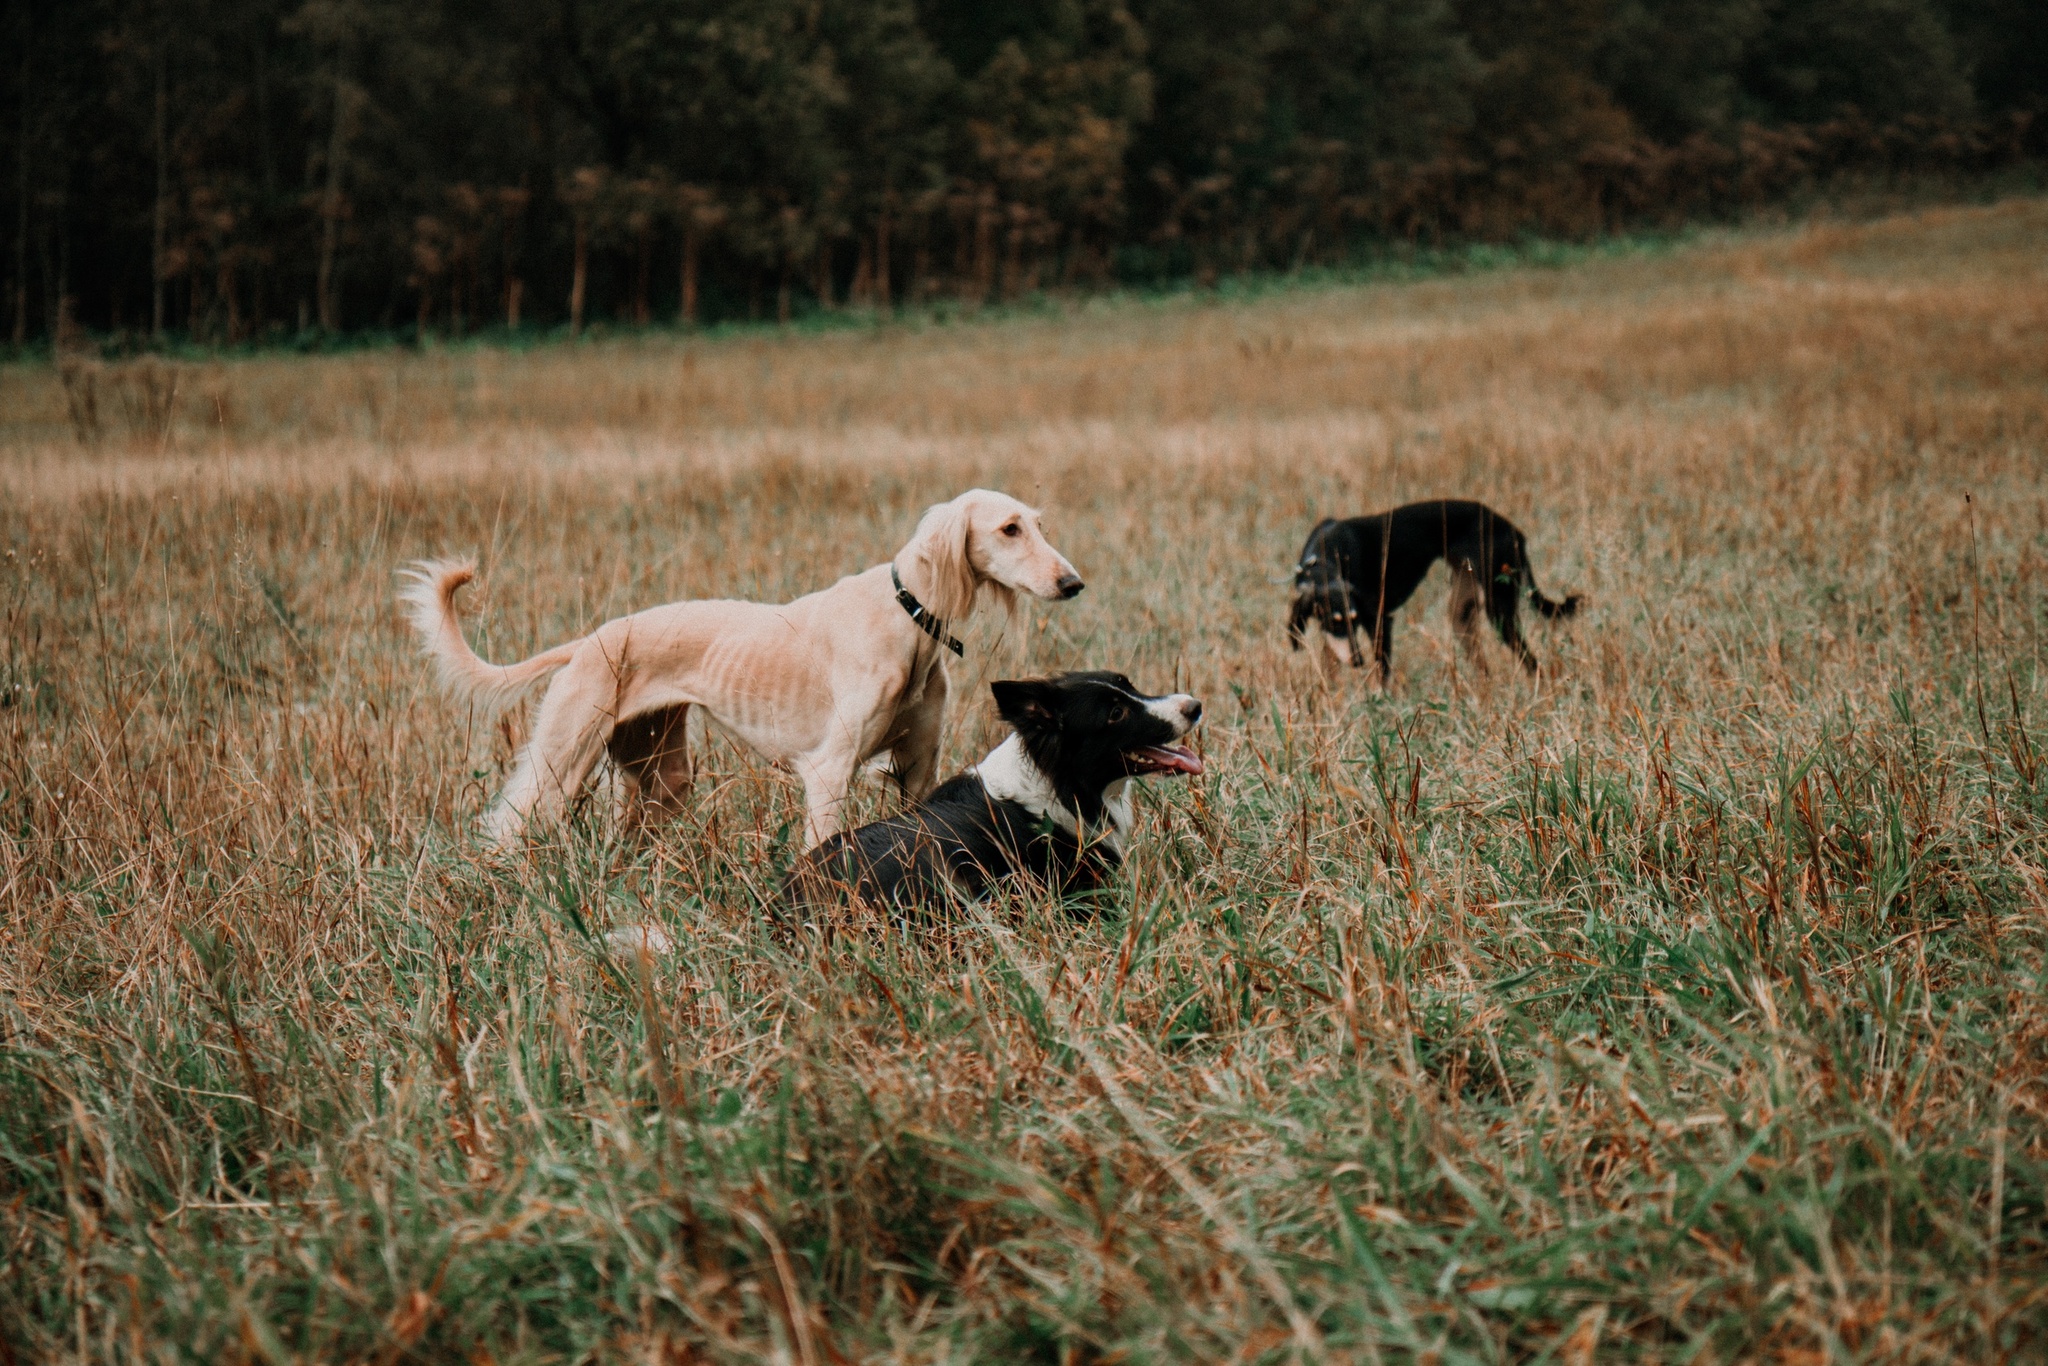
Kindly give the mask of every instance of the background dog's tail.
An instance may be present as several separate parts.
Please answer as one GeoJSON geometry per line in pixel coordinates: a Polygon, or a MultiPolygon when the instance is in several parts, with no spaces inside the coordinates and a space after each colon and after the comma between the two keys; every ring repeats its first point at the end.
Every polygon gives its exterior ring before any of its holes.
{"type": "Polygon", "coordinates": [[[581,639],[562,644],[513,665],[493,665],[474,653],[462,633],[454,602],[457,591],[475,576],[474,561],[450,559],[418,562],[400,572],[408,582],[399,595],[426,653],[434,661],[439,682],[447,691],[494,708],[509,702],[520,690],[568,662],[581,639]]]}
{"type": "Polygon", "coordinates": [[[1543,617],[1552,619],[1567,618],[1575,615],[1582,602],[1582,596],[1578,594],[1567,594],[1562,601],[1553,600],[1545,596],[1535,583],[1533,573],[1525,558],[1522,567],[1523,583],[1529,593],[1532,605],[1543,617]]]}

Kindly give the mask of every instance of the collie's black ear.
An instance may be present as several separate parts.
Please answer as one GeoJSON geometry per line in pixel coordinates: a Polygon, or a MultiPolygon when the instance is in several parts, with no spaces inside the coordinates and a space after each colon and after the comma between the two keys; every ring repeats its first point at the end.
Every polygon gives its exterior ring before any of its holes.
{"type": "Polygon", "coordinates": [[[1041,731],[1057,727],[1057,713],[1054,703],[1054,687],[1050,680],[1040,679],[994,681],[990,687],[1002,719],[1020,731],[1041,731]]]}

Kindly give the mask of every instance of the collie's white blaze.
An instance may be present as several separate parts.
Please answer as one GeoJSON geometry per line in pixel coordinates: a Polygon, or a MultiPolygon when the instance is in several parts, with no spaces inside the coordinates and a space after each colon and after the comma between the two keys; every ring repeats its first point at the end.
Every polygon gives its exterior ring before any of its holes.
{"type": "MultiPolygon", "coordinates": [[[[1078,839],[1082,837],[1078,815],[1059,801],[1052,783],[1030,758],[1019,737],[1012,735],[972,769],[992,798],[1015,801],[1034,814],[1048,819],[1078,839]]],[[[1110,827],[1098,836],[1121,858],[1125,851],[1125,841],[1132,822],[1130,778],[1119,778],[1104,789],[1103,800],[1110,827]]]]}
{"type": "Polygon", "coordinates": [[[1196,725],[1190,712],[1197,699],[1187,694],[1174,694],[1154,699],[1145,703],[1146,710],[1155,717],[1173,726],[1175,739],[1184,736],[1196,725]]]}
{"type": "Polygon", "coordinates": [[[992,798],[1016,801],[1034,814],[1051,820],[1069,833],[1078,836],[1078,817],[1059,801],[1053,784],[1031,759],[1024,747],[1021,738],[1013,734],[972,769],[992,798]]]}

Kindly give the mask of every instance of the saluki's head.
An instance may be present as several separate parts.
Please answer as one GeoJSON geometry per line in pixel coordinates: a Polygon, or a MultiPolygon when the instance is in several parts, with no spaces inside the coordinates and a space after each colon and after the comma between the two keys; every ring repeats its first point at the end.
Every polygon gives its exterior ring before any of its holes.
{"type": "Polygon", "coordinates": [[[1002,493],[977,488],[926,511],[906,551],[908,557],[922,562],[929,589],[928,608],[943,620],[966,618],[983,588],[991,591],[1011,607],[1020,592],[1046,600],[1072,598],[1085,586],[1071,563],[1044,539],[1037,510],[1002,493]]]}

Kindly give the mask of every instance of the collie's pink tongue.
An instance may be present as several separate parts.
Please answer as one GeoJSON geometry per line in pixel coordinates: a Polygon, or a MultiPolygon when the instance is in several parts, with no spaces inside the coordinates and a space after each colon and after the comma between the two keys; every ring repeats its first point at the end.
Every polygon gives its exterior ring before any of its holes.
{"type": "Polygon", "coordinates": [[[1133,757],[1141,761],[1149,772],[1200,775],[1204,770],[1203,762],[1195,753],[1183,746],[1148,746],[1133,752],[1133,757]]]}

